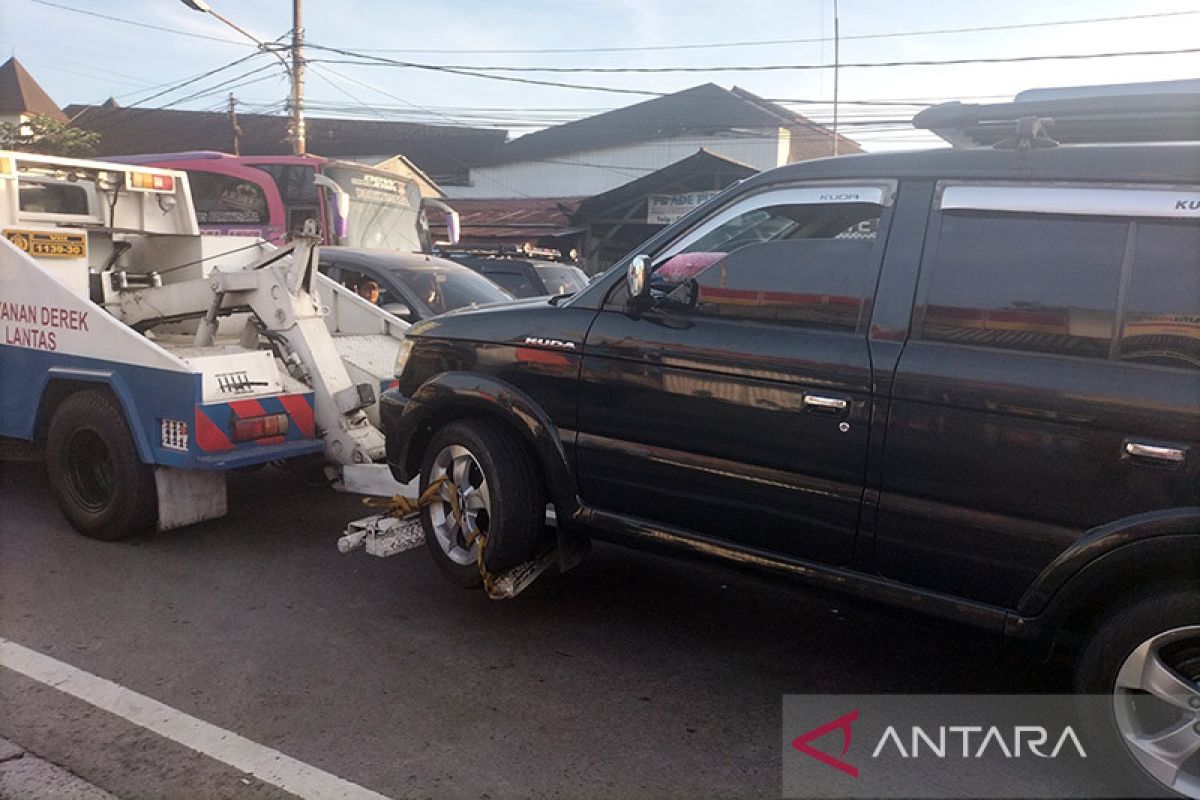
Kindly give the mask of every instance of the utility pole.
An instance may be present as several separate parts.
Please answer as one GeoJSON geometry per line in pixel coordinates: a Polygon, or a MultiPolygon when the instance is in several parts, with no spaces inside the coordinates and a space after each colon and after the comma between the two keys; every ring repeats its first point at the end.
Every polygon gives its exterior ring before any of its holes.
{"type": "Polygon", "coordinates": [[[183,4],[196,11],[210,15],[255,43],[260,51],[272,54],[281,62],[291,82],[289,139],[292,143],[294,154],[300,155],[306,153],[306,136],[303,109],[303,31],[301,15],[301,0],[293,0],[293,18],[291,63],[279,52],[280,48],[273,47],[213,10],[206,0],[180,0],[183,4]]]}
{"type": "Polygon", "coordinates": [[[839,92],[840,40],[838,6],[838,0],[833,0],[834,22],[834,68],[833,91],[833,119],[832,130],[833,134],[832,153],[835,157],[839,153],[838,130],[839,92]]]}
{"type": "Polygon", "coordinates": [[[304,88],[304,63],[302,50],[304,33],[302,22],[302,0],[293,0],[293,8],[291,87],[292,136],[293,152],[298,156],[306,153],[306,132],[303,106],[304,88]]]}
{"type": "Polygon", "coordinates": [[[236,99],[231,91],[228,100],[228,112],[231,124],[233,149],[234,155],[240,156],[240,138],[242,131],[237,121],[236,110],[236,99]]]}

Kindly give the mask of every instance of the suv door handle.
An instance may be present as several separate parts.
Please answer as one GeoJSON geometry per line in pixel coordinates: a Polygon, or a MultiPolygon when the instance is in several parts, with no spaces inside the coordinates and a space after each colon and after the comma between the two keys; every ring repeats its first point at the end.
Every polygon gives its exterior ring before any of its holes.
{"type": "Polygon", "coordinates": [[[1186,449],[1182,448],[1153,444],[1131,440],[1126,440],[1124,447],[1125,452],[1128,456],[1175,464],[1184,462],[1186,454],[1186,449]]]}
{"type": "Polygon", "coordinates": [[[806,410],[811,409],[815,411],[840,412],[847,410],[849,404],[846,399],[838,397],[809,394],[805,394],[801,403],[806,410]]]}

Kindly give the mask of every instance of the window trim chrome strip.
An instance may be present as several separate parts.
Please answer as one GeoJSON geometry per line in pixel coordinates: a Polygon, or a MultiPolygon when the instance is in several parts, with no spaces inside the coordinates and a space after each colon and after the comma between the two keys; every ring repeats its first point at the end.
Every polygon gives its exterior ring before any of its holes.
{"type": "Polygon", "coordinates": [[[1200,187],[1063,185],[1059,184],[1027,184],[961,183],[939,184],[938,209],[944,211],[962,210],[1102,216],[1182,219],[1200,219],[1200,187]]]}

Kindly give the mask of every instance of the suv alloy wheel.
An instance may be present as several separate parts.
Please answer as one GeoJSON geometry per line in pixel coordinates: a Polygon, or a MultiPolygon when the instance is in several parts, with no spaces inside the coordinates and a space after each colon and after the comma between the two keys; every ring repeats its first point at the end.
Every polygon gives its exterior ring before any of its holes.
{"type": "Polygon", "coordinates": [[[1078,662],[1077,689],[1081,694],[1110,696],[1106,714],[1099,711],[1103,704],[1088,705],[1086,714],[1093,737],[1106,751],[1118,754],[1122,773],[1138,782],[1130,789],[1155,796],[1170,793],[1200,799],[1200,592],[1183,591],[1149,596],[1117,610],[1098,626],[1078,662]]]}

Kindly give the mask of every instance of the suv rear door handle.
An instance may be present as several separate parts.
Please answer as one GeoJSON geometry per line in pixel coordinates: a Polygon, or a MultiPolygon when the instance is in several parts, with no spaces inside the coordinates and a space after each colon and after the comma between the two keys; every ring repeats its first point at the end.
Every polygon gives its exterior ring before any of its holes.
{"type": "Polygon", "coordinates": [[[805,394],[803,398],[802,404],[805,410],[810,410],[828,412],[844,412],[848,407],[849,403],[845,398],[812,394],[805,394]]]}
{"type": "Polygon", "coordinates": [[[1131,457],[1142,458],[1169,463],[1180,463],[1185,460],[1186,450],[1182,448],[1153,444],[1131,440],[1126,440],[1124,447],[1125,453],[1131,457]]]}

